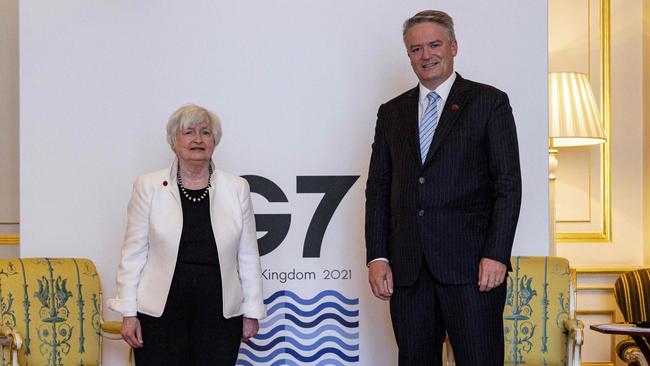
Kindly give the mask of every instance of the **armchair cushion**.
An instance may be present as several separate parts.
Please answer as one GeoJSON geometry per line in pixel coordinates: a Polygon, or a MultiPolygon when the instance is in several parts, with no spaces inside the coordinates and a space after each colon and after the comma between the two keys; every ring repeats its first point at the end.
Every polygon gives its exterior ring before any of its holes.
{"type": "Polygon", "coordinates": [[[641,269],[622,274],[615,282],[615,293],[616,301],[626,321],[631,323],[648,322],[650,319],[650,269],[641,269]]]}
{"type": "Polygon", "coordinates": [[[578,365],[584,325],[575,316],[573,304],[573,274],[566,259],[557,257],[512,257],[513,271],[509,273],[507,294],[504,315],[505,357],[506,365],[536,364],[541,365],[578,365]]]}
{"type": "MultiPolygon", "coordinates": [[[[615,296],[617,304],[626,322],[633,323],[640,323],[650,321],[650,269],[647,268],[624,273],[615,281],[615,296]]],[[[629,338],[618,343],[616,351],[620,359],[631,364],[638,365],[648,365],[648,360],[645,359],[637,344],[630,338],[629,338]]]]}

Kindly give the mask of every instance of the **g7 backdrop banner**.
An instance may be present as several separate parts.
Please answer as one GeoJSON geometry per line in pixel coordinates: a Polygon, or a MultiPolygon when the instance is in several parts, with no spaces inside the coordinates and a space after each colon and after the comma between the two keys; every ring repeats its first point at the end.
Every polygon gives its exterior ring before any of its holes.
{"type": "MultiPolygon", "coordinates": [[[[296,194],[322,194],[322,198],[314,209],[304,235],[295,260],[279,257],[274,260],[265,260],[262,274],[266,285],[268,316],[260,325],[260,333],[240,348],[239,365],[273,364],[294,365],[312,364],[325,365],[341,365],[359,362],[359,290],[352,276],[364,276],[357,270],[358,265],[344,261],[320,261],[322,250],[332,250],[332,244],[323,249],[325,233],[338,207],[348,192],[358,180],[359,176],[296,176],[296,194]]],[[[258,240],[261,255],[271,257],[274,250],[280,246],[288,234],[291,224],[291,214],[256,214],[256,223],[258,231],[267,233],[258,240]]],[[[283,190],[272,181],[260,176],[244,175],[251,185],[251,191],[257,193],[270,202],[288,202],[283,190]]],[[[334,243],[340,256],[347,256],[343,247],[334,243]]],[[[349,240],[349,245],[354,245],[358,240],[349,240]]]]}
{"type": "MultiPolygon", "coordinates": [[[[524,195],[514,254],[543,255],[548,253],[546,2],[448,0],[438,1],[298,1],[292,0],[227,2],[210,0],[168,1],[40,1],[20,1],[20,108],[21,256],[86,257],[95,261],[107,299],[115,295],[115,276],[126,219],[126,208],[135,176],[168,166],[173,158],[164,134],[167,117],[180,105],[190,102],[208,107],[223,119],[223,139],[213,155],[217,167],[245,177],[252,187],[269,316],[262,321],[260,334],[241,348],[239,365],[396,365],[396,350],[386,303],[374,298],[368,288],[363,235],[364,191],[378,105],[417,85],[402,42],[402,21],[419,11],[436,6],[454,16],[459,47],[455,65],[461,76],[493,85],[509,93],[518,127],[524,195]]],[[[103,354],[105,366],[126,365],[126,348],[122,342],[106,342],[103,354]]],[[[119,319],[119,315],[103,308],[106,319],[119,319]]]]}

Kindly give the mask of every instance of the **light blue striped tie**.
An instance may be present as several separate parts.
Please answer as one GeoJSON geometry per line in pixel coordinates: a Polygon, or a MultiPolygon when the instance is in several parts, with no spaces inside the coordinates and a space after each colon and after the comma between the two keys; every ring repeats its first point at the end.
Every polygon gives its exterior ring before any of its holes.
{"type": "Polygon", "coordinates": [[[440,97],[437,93],[432,91],[427,96],[429,102],[423,114],[419,131],[420,147],[422,163],[424,162],[431,144],[433,135],[434,135],[438,122],[438,108],[437,103],[440,97]]]}

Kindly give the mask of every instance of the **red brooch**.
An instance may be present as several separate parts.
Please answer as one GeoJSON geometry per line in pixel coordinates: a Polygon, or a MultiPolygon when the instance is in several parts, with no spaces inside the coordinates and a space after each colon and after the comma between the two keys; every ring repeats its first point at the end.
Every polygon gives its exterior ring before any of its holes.
{"type": "Polygon", "coordinates": [[[165,179],[162,184],[164,184],[162,185],[166,187],[168,184],[168,183],[165,179]]]}
{"type": "Polygon", "coordinates": [[[454,104],[451,106],[451,110],[453,111],[457,111],[459,108],[460,107],[456,104],[454,104]]]}

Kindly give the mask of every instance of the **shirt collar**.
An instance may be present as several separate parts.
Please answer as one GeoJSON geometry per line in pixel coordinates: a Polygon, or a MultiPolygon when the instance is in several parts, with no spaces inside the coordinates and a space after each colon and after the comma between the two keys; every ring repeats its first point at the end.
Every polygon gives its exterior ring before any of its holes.
{"type": "MultiPolygon", "coordinates": [[[[452,87],[456,79],[456,72],[452,72],[452,74],[442,83],[434,90],[440,97],[442,101],[446,101],[448,97],[452,87]]],[[[419,86],[419,103],[426,105],[428,105],[427,96],[431,91],[420,83],[419,86]]]]}

